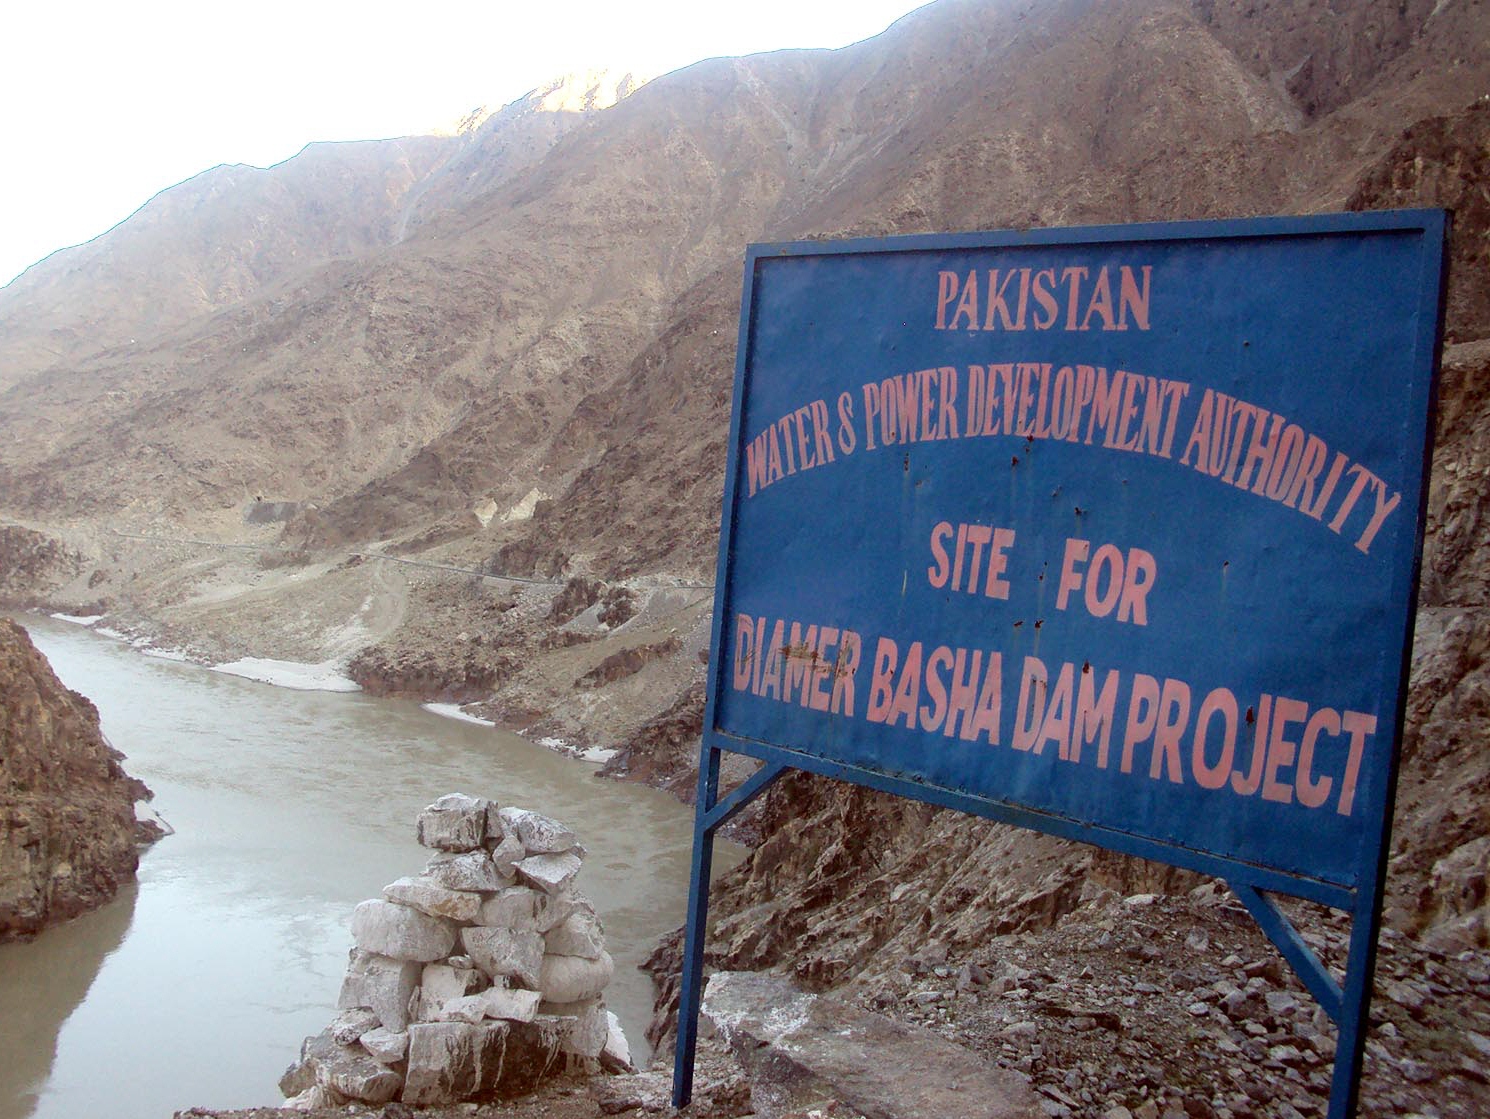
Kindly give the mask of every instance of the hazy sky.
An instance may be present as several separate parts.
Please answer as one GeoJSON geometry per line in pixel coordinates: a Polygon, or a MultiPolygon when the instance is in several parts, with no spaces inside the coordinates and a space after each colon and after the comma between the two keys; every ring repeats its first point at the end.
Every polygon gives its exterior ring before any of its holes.
{"type": "Polygon", "coordinates": [[[761,0],[720,6],[697,0],[582,0],[510,2],[258,0],[247,4],[165,0],[12,4],[0,25],[0,144],[0,285],[55,249],[90,239],[125,218],[156,192],[219,163],[270,165],[290,157],[309,141],[374,138],[446,128],[476,106],[498,107],[562,72],[609,65],[655,75],[710,56],[796,47],[838,47],[877,33],[925,0],[761,0]]]}

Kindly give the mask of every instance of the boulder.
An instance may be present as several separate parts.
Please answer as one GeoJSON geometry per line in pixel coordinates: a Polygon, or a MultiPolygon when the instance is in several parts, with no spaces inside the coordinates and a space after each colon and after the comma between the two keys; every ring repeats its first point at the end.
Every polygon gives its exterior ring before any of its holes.
{"type": "Polygon", "coordinates": [[[490,985],[490,980],[477,969],[456,967],[449,964],[436,963],[424,966],[414,1017],[422,1021],[435,1021],[442,1007],[448,1002],[477,992],[490,985]]]}
{"type": "Polygon", "coordinates": [[[456,927],[447,920],[430,916],[410,907],[381,900],[369,900],[359,904],[354,911],[351,928],[354,939],[360,949],[396,959],[421,962],[431,962],[447,956],[456,943],[456,927]]]}
{"type": "Polygon", "coordinates": [[[1437,950],[1453,954],[1482,947],[1490,941],[1486,931],[1490,921],[1490,836],[1480,836],[1456,848],[1433,864],[1431,898],[1427,916],[1428,927],[1422,938],[1425,944],[1437,950]]]}
{"type": "Polygon", "coordinates": [[[574,880],[581,866],[580,858],[572,853],[531,855],[517,865],[518,876],[524,881],[550,895],[556,895],[567,889],[574,880]]]}
{"type": "Polygon", "coordinates": [[[282,1075],[278,1083],[281,1093],[288,1099],[297,1099],[316,1085],[316,1067],[321,1059],[330,1057],[335,1051],[335,1042],[329,1028],[320,1033],[303,1039],[299,1059],[291,1064],[282,1075]]]}
{"type": "Polygon", "coordinates": [[[481,847],[488,834],[488,811],[493,805],[489,800],[453,793],[441,797],[419,813],[416,822],[417,841],[423,846],[452,851],[471,851],[481,847]]]}
{"type": "Polygon", "coordinates": [[[350,1099],[377,1105],[389,1102],[397,1096],[404,1080],[396,1072],[371,1057],[363,1050],[337,1045],[335,1052],[319,1060],[316,1069],[316,1084],[331,1089],[350,1099]]]}
{"type": "Polygon", "coordinates": [[[312,1084],[309,1088],[289,1098],[281,1105],[282,1109],[310,1112],[341,1108],[350,1102],[346,1097],[330,1088],[312,1084]]]}
{"type": "Polygon", "coordinates": [[[486,1013],[488,1017],[513,1021],[528,1022],[534,1020],[541,997],[537,991],[497,988],[493,988],[476,997],[484,999],[486,1013]]]}
{"type": "Polygon", "coordinates": [[[542,958],[537,987],[547,1002],[560,1003],[580,1002],[600,995],[613,976],[614,965],[609,953],[602,951],[597,959],[574,956],[546,955],[542,958]]]}
{"type": "Polygon", "coordinates": [[[509,833],[515,833],[529,855],[564,853],[575,847],[578,842],[576,834],[566,825],[536,812],[510,806],[500,810],[500,816],[509,833]]]}
{"type": "Polygon", "coordinates": [[[555,1019],[541,1016],[531,1022],[510,1024],[507,1042],[506,1058],[497,1091],[504,1098],[523,1095],[531,1092],[563,1062],[563,1054],[561,1049],[562,1031],[555,1019]]]}
{"type": "Polygon", "coordinates": [[[626,1074],[636,1071],[631,1061],[630,1049],[619,1019],[613,1012],[607,1010],[608,1035],[600,1056],[600,1062],[603,1070],[613,1073],[626,1074]]]}
{"type": "Polygon", "coordinates": [[[545,953],[563,956],[577,956],[597,960],[604,950],[604,933],[597,917],[592,913],[576,909],[564,921],[544,934],[545,953]]]}
{"type": "Polygon", "coordinates": [[[364,951],[354,951],[342,986],[337,1005],[341,1010],[362,1007],[371,1009],[385,1028],[400,1032],[408,1026],[410,997],[420,982],[421,968],[419,964],[364,951]]]}
{"type": "Polygon", "coordinates": [[[493,977],[508,976],[531,988],[538,988],[544,951],[542,937],[535,933],[509,929],[475,926],[461,930],[461,941],[464,948],[483,972],[493,977]]]}
{"type": "Polygon", "coordinates": [[[576,912],[595,913],[594,908],[587,898],[573,891],[572,887],[567,887],[552,895],[543,895],[544,903],[538,915],[539,931],[545,934],[561,924],[576,912]]]}
{"type": "Polygon", "coordinates": [[[478,1023],[487,1018],[526,1022],[534,1019],[541,996],[535,991],[493,987],[477,994],[465,996],[447,1001],[436,1015],[435,1020],[478,1023]]]}
{"type": "Polygon", "coordinates": [[[525,886],[512,886],[484,899],[480,905],[476,921],[480,925],[490,927],[503,927],[518,931],[540,932],[540,914],[545,907],[545,895],[525,886]]]}
{"type": "Polygon", "coordinates": [[[570,1003],[562,1003],[545,1000],[539,1004],[539,1014],[561,1017],[575,1017],[589,1012],[596,1009],[603,1009],[603,1000],[598,997],[570,1003]]]}
{"type": "Polygon", "coordinates": [[[580,1005],[586,1008],[574,1014],[552,1016],[560,1031],[560,1047],[564,1052],[591,1059],[598,1058],[605,1046],[609,1031],[609,1022],[603,1004],[597,999],[580,1005]]]}
{"type": "Polygon", "coordinates": [[[515,834],[507,834],[490,850],[490,855],[499,874],[510,876],[515,875],[517,866],[528,854],[521,841],[515,834]]]}
{"type": "Polygon", "coordinates": [[[489,850],[500,842],[508,832],[501,818],[499,805],[494,801],[486,800],[486,835],[485,846],[489,850]]]}
{"type": "Polygon", "coordinates": [[[479,994],[449,999],[429,1017],[429,1021],[444,1022],[463,1022],[471,1024],[478,1024],[486,1018],[485,1007],[479,994]]]}
{"type": "Polygon", "coordinates": [[[450,890],[494,892],[513,885],[515,880],[515,861],[504,871],[498,869],[491,852],[482,849],[465,852],[438,852],[429,859],[425,869],[425,877],[450,890]]]}
{"type": "Polygon", "coordinates": [[[367,1008],[346,1009],[332,1021],[330,1028],[333,1039],[338,1045],[349,1046],[355,1045],[362,1036],[380,1025],[380,1019],[375,1012],[367,1008]]]}
{"type": "Polygon", "coordinates": [[[429,916],[466,923],[474,920],[482,900],[479,894],[453,889],[436,882],[432,877],[402,877],[384,887],[383,892],[387,900],[416,909],[429,916]]]}
{"type": "Polygon", "coordinates": [[[408,1050],[408,1031],[391,1031],[383,1027],[377,1027],[362,1035],[359,1042],[370,1056],[381,1063],[391,1065],[403,1060],[408,1050]]]}
{"type": "Polygon", "coordinates": [[[509,1025],[504,1022],[472,1024],[462,1022],[417,1023],[409,1029],[409,1049],[402,1101],[413,1106],[435,1106],[450,1105],[494,1090],[502,1075],[509,1025]]]}

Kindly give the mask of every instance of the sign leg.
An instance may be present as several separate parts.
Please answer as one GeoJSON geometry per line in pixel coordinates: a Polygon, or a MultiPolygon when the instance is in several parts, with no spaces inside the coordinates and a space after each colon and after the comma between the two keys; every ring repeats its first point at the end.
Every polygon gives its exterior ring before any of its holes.
{"type": "Polygon", "coordinates": [[[704,945],[707,929],[708,900],[714,838],[709,816],[718,793],[719,750],[706,747],[699,769],[689,898],[682,965],[677,1024],[672,1102],[675,1108],[685,1107],[691,1099],[699,1011],[701,998],[704,945]]]}
{"type": "Polygon", "coordinates": [[[1375,970],[1375,961],[1379,923],[1379,892],[1364,889],[1353,919],[1342,1010],[1338,1023],[1337,1047],[1334,1061],[1328,1119],[1352,1119],[1355,1113],[1364,1054],[1365,1038],[1375,970]]]}

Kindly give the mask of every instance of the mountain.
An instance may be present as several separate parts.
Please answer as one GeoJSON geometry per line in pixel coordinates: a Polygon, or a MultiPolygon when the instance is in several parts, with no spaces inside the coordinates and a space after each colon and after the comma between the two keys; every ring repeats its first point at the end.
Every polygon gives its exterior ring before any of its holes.
{"type": "MultiPolygon", "coordinates": [[[[1476,4],[1354,5],[1343,19],[1301,0],[1258,14],[1246,4],[992,4],[947,0],[912,14],[880,38],[837,52],[797,52],[705,62],[632,91],[630,79],[533,93],[459,137],[314,147],[275,169],[220,168],[164,193],[113,232],[29,270],[0,297],[0,467],[19,512],[223,524],[253,495],[318,505],[305,539],[320,544],[416,535],[449,520],[489,553],[563,561],[591,550],[590,502],[560,500],[569,486],[603,483],[614,506],[641,462],[654,462],[656,409],[630,409],[631,427],[612,424],[620,400],[637,400],[638,376],[682,411],[670,431],[722,429],[720,384],[731,368],[738,256],[751,239],[1317,210],[1345,206],[1409,124],[1447,113],[1472,113],[1486,63],[1476,4]],[[474,531],[470,511],[489,502],[506,511],[534,490],[557,499],[519,529],[474,531]]],[[[642,527],[646,558],[613,539],[601,567],[615,575],[657,563],[700,575],[713,559],[707,531],[666,550],[642,527]]],[[[687,450],[712,482],[678,508],[683,520],[713,516],[719,446],[687,450]]],[[[1472,338],[1485,328],[1482,307],[1452,327],[1472,338]]]]}
{"type": "MultiPolygon", "coordinates": [[[[1482,0],[937,0],[854,47],[709,60],[648,82],[587,78],[518,101],[454,136],[314,147],[275,169],[218,169],[164,193],[103,238],[48,259],[0,291],[0,514],[36,572],[10,600],[90,608],[209,659],[249,653],[315,661],[338,655],[371,691],[469,701],[529,733],[626,748],[611,769],[684,788],[696,748],[736,336],[743,246],[752,241],[1420,206],[1455,209],[1444,382],[1400,832],[1409,837],[1393,875],[1393,924],[1455,950],[1484,943],[1484,875],[1474,847],[1490,830],[1476,746],[1486,734],[1484,600],[1490,530],[1482,512],[1490,326],[1489,16],[1482,0]]],[[[967,885],[914,841],[926,824],[917,811],[809,788],[783,792],[821,826],[774,881],[763,869],[722,906],[729,918],[776,897],[791,908],[768,937],[729,949],[748,964],[807,958],[822,982],[842,982],[922,919],[898,908],[870,935],[809,884],[827,878],[862,911],[879,903],[887,850],[904,870],[967,885]]],[[[1027,881],[1003,864],[976,862],[987,888],[962,925],[952,899],[934,927],[969,938],[977,917],[1018,902],[1017,929],[1038,929],[1073,910],[1090,867],[1064,849],[1042,849],[1027,881]]],[[[949,852],[977,848],[971,824],[935,822],[949,852]]],[[[1104,881],[1125,889],[1143,884],[1139,871],[1106,868],[1104,881]]]]}

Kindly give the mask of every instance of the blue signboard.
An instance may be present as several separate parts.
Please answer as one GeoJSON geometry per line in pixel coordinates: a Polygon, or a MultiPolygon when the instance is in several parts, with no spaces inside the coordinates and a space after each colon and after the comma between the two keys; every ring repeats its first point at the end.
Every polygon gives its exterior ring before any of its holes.
{"type": "Polygon", "coordinates": [[[727,808],[731,811],[785,766],[803,768],[1219,875],[1233,883],[1333,1013],[1347,997],[1304,951],[1261,890],[1288,893],[1358,912],[1367,898],[1372,936],[1395,773],[1415,600],[1442,296],[1444,214],[1423,212],[754,246],[747,259],[701,775],[701,839],[716,808],[717,750],[754,755],[769,765],[727,808]]]}

